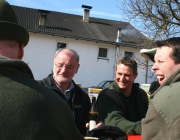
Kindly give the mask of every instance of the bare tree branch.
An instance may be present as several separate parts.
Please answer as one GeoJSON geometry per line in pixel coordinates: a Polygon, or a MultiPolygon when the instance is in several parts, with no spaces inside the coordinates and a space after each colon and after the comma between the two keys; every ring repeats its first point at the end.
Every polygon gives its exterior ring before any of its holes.
{"type": "Polygon", "coordinates": [[[180,31],[180,4],[179,0],[125,0],[120,0],[123,6],[119,7],[122,11],[123,9],[124,14],[128,17],[129,21],[136,20],[134,21],[138,22],[142,32],[150,37],[150,38],[157,39],[165,38],[175,36],[179,36],[180,34],[179,29],[180,31]]]}

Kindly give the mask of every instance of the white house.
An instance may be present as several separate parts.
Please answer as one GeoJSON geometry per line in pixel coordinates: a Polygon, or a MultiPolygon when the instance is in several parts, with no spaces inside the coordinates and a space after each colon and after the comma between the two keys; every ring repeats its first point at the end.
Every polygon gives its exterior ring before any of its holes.
{"type": "MultiPolygon", "coordinates": [[[[58,48],[64,48],[64,47],[73,49],[77,51],[80,57],[80,67],[78,73],[75,75],[74,80],[77,83],[81,84],[82,87],[89,86],[94,86],[103,80],[110,80],[114,79],[114,70],[116,62],[118,59],[124,56],[128,56],[135,57],[141,59],[145,59],[140,56],[139,52],[142,47],[139,47],[137,43],[140,39],[144,37],[139,31],[130,24],[126,22],[117,21],[105,19],[95,18],[89,17],[91,7],[87,6],[83,6],[84,10],[84,16],[63,13],[52,11],[41,10],[23,7],[13,6],[19,21],[20,25],[24,27],[29,32],[30,38],[28,45],[25,48],[25,56],[23,59],[30,67],[33,73],[36,80],[42,79],[52,72],[54,54],[58,48]]],[[[138,76],[135,82],[146,83],[146,69],[138,68],[138,76]]]]}

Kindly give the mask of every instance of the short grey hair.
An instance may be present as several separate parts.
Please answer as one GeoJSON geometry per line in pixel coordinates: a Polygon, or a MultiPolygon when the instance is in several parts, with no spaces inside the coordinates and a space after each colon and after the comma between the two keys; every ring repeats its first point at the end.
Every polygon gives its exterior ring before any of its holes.
{"type": "Polygon", "coordinates": [[[77,61],[79,64],[79,60],[80,58],[76,51],[72,49],[66,48],[62,48],[64,49],[59,49],[55,52],[54,59],[61,51],[66,50],[68,50],[75,54],[77,61]]]}

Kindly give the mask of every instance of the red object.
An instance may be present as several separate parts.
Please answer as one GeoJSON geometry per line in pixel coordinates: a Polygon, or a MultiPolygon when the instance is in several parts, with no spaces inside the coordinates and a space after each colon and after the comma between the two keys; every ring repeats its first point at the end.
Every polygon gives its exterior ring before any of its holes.
{"type": "Polygon", "coordinates": [[[142,140],[141,137],[141,135],[134,135],[128,134],[128,140],[142,140]]]}

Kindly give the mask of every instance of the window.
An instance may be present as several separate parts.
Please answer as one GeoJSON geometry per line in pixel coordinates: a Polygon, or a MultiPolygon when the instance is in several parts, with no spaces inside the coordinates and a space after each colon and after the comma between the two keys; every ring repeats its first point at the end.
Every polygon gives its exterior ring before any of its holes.
{"type": "Polygon", "coordinates": [[[66,48],[66,43],[58,42],[57,43],[57,51],[59,49],[66,48]]]}
{"type": "Polygon", "coordinates": [[[125,51],[124,56],[125,57],[133,57],[133,52],[131,52],[125,51]]]}
{"type": "Polygon", "coordinates": [[[99,48],[99,52],[98,57],[100,57],[107,58],[107,48],[99,48]]]}

